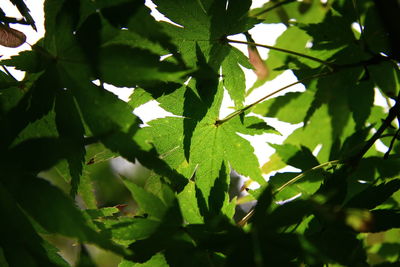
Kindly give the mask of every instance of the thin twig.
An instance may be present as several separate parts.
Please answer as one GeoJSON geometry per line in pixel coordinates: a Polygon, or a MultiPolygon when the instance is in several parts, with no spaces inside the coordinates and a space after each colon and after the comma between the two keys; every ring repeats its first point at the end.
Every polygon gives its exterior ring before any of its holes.
{"type": "MultiPolygon", "coordinates": [[[[337,165],[342,163],[342,161],[338,160],[334,160],[332,161],[326,162],[316,166],[301,173],[284,184],[275,190],[274,189],[273,196],[274,196],[280,192],[286,187],[298,181],[311,172],[315,171],[316,170],[324,168],[327,166],[333,165],[337,165]]],[[[255,208],[253,208],[236,224],[239,226],[244,226],[252,217],[254,213],[255,208]]]]}
{"type": "Polygon", "coordinates": [[[364,146],[360,151],[360,152],[353,157],[348,160],[349,163],[356,165],[367,152],[375,143],[382,135],[385,130],[390,126],[392,121],[397,117],[400,111],[400,95],[399,95],[396,100],[396,104],[391,108],[390,107],[389,113],[385,120],[383,122],[379,129],[375,132],[373,136],[368,140],[364,146]]]}
{"type": "Polygon", "coordinates": [[[268,12],[283,5],[288,4],[292,2],[298,1],[296,0],[284,0],[286,1],[279,2],[274,5],[259,12],[253,15],[252,16],[256,17],[268,12]]]}
{"type": "Polygon", "coordinates": [[[261,47],[273,50],[279,51],[285,53],[290,54],[309,59],[316,62],[320,63],[326,66],[331,70],[329,71],[334,71],[334,67],[333,64],[315,57],[304,54],[294,51],[286,49],[276,47],[252,42],[245,41],[233,40],[228,38],[225,40],[229,43],[234,43],[250,45],[261,47]]]}
{"type": "Polygon", "coordinates": [[[215,122],[215,125],[218,126],[226,122],[234,117],[239,115],[243,113],[247,110],[258,104],[262,102],[268,98],[284,90],[297,84],[299,84],[311,79],[322,77],[330,74],[334,72],[324,72],[326,73],[322,73],[310,76],[285,86],[271,93],[252,103],[248,105],[241,109],[235,111],[230,114],[224,118],[215,122]]]}

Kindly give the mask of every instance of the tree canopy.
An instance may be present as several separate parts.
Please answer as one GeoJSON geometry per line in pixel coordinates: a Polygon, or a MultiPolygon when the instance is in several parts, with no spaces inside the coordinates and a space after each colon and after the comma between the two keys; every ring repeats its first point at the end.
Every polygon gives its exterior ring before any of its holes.
{"type": "MultiPolygon", "coordinates": [[[[270,0],[260,8],[250,9],[252,0],[153,0],[158,10],[175,23],[154,20],[143,0],[45,0],[45,36],[28,50],[1,61],[0,82],[0,266],[93,266],[95,261],[89,243],[117,255],[120,267],[143,266],[396,266],[400,261],[400,80],[399,0],[343,0],[270,0]],[[264,165],[260,166],[253,147],[243,135],[280,134],[280,129],[269,126],[267,118],[301,125],[280,144],[269,144],[276,151],[264,165]],[[102,165],[118,155],[149,170],[141,181],[106,172],[102,165]],[[290,69],[298,80],[245,106],[245,100],[252,90],[277,77],[290,69]],[[259,23],[269,24],[283,23],[287,28],[273,46],[255,43],[249,31],[259,23]],[[145,128],[132,110],[153,100],[172,115],[150,121],[145,128]],[[59,253],[58,237],[66,237],[79,247],[78,260],[72,261],[59,253]],[[135,89],[126,103],[103,87],[108,85],[135,89]],[[228,94],[234,104],[232,114],[220,118],[222,99],[228,94]],[[259,78],[252,88],[247,88],[243,68],[253,69],[259,78]],[[232,193],[234,174],[248,179],[240,192],[232,193]],[[128,192],[137,207],[131,212],[124,212],[126,200],[121,198],[121,192],[128,192]],[[7,70],[9,66],[25,72],[25,77],[20,82],[7,70]],[[240,205],[256,200],[256,206],[246,214],[240,213],[240,205]],[[305,92],[285,92],[295,84],[305,85],[305,92]],[[261,47],[269,48],[268,57],[264,62],[257,50],[261,47]],[[103,189],[110,193],[107,201],[101,201],[99,193],[103,189]],[[247,46],[249,54],[244,54],[231,44],[247,46]],[[247,41],[236,40],[232,35],[244,34],[247,41]],[[294,167],[297,171],[281,171],[284,166],[294,167]],[[386,105],[376,104],[377,97],[386,100],[386,105]],[[247,188],[250,183],[258,184],[258,189],[247,188]],[[377,142],[385,149],[377,149],[377,142]]],[[[11,18],[0,8],[0,46],[16,47],[25,41],[25,34],[12,28],[15,23],[36,27],[24,0],[10,0],[19,10],[24,19],[11,18]]]]}

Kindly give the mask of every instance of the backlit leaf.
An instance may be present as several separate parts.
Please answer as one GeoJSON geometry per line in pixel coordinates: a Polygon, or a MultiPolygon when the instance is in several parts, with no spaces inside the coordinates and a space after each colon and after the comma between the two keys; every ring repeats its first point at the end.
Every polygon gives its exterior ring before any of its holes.
{"type": "Polygon", "coordinates": [[[246,15],[251,3],[250,1],[204,1],[204,3],[199,1],[192,1],[181,0],[177,1],[154,1],[159,11],[176,23],[184,27],[179,27],[164,22],[165,32],[172,36],[172,40],[178,48],[184,60],[190,66],[194,66],[196,59],[196,46],[199,46],[206,60],[216,72],[222,64],[222,74],[227,80],[226,86],[232,98],[238,107],[243,103],[245,90],[245,84],[244,79],[237,79],[244,76],[239,64],[248,68],[248,63],[243,63],[243,55],[234,48],[230,47],[225,41],[225,37],[231,35],[247,31],[257,20],[248,18],[246,15]]]}
{"type": "Polygon", "coordinates": [[[78,238],[79,241],[93,243],[122,255],[126,255],[126,252],[120,247],[114,244],[104,236],[90,228],[84,216],[66,196],[57,188],[51,185],[47,181],[34,177],[27,176],[20,177],[11,182],[7,186],[21,206],[27,213],[45,229],[51,233],[58,233],[66,236],[78,238]],[[17,188],[14,184],[19,181],[20,184],[17,188]],[[46,210],[45,214],[41,210],[46,210]]]}
{"type": "Polygon", "coordinates": [[[124,180],[124,183],[130,191],[132,195],[132,196],[138,204],[143,212],[160,219],[164,216],[166,211],[167,211],[167,207],[158,197],[142,188],[137,185],[131,181],[127,180],[124,180]]]}

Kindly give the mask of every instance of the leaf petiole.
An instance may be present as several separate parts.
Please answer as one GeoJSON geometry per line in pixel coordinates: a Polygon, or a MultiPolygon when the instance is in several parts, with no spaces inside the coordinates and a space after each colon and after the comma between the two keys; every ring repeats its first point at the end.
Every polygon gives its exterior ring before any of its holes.
{"type": "Polygon", "coordinates": [[[333,72],[334,70],[334,66],[330,63],[328,62],[315,57],[304,54],[294,51],[286,49],[276,47],[252,42],[245,41],[233,40],[228,38],[225,40],[229,43],[234,43],[243,44],[261,47],[273,50],[279,51],[285,53],[290,54],[309,59],[316,62],[320,63],[326,66],[329,70],[333,72]]]}
{"type": "Polygon", "coordinates": [[[233,112],[224,118],[216,121],[214,125],[219,126],[224,123],[238,115],[242,114],[243,113],[247,110],[258,104],[262,102],[268,98],[288,88],[297,84],[299,84],[311,79],[322,77],[330,74],[333,72],[324,72],[326,73],[322,73],[310,76],[285,86],[271,93],[252,103],[240,109],[233,112]]]}
{"type": "MultiPolygon", "coordinates": [[[[280,192],[286,187],[294,183],[295,183],[301,179],[309,173],[316,170],[324,168],[329,166],[336,165],[343,163],[341,160],[332,160],[334,161],[329,161],[316,166],[301,173],[284,184],[272,192],[273,196],[280,192]]],[[[250,219],[253,216],[254,212],[254,208],[253,208],[238,222],[238,226],[244,226],[250,219]]]]}
{"type": "Polygon", "coordinates": [[[339,160],[332,160],[334,161],[329,161],[322,164],[316,166],[301,173],[284,184],[278,188],[273,192],[274,195],[280,192],[286,187],[298,181],[311,172],[328,166],[341,164],[342,162],[339,160]]]}

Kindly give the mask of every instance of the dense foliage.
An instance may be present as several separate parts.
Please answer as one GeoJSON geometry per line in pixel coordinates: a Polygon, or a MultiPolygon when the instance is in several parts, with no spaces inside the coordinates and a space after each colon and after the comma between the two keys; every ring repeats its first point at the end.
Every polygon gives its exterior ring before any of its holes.
{"type": "MultiPolygon", "coordinates": [[[[160,12],[178,25],[155,21],[142,0],[45,0],[45,36],[29,50],[0,63],[5,67],[0,73],[0,266],[71,266],[58,252],[55,236],[70,237],[81,250],[78,266],[92,266],[87,244],[93,244],[121,257],[120,267],[141,266],[398,266],[400,259],[400,144],[399,139],[400,103],[399,60],[399,2],[395,0],[270,1],[261,8],[250,10],[251,0],[153,0],[160,12]],[[118,156],[141,164],[152,171],[142,184],[122,177],[123,183],[139,207],[133,213],[123,213],[123,202],[115,201],[108,207],[98,203],[95,195],[99,182],[94,175],[95,165],[118,156]],[[254,88],[290,69],[305,88],[305,92],[289,92],[276,98],[273,93],[248,106],[243,104],[248,93],[242,68],[254,68],[259,78],[254,88]],[[280,144],[270,144],[276,151],[261,169],[252,145],[242,136],[280,133],[264,121],[263,117],[301,125],[280,144]],[[288,27],[270,50],[265,62],[258,56],[257,47],[248,31],[259,23],[283,23],[288,27]],[[161,107],[174,115],[150,121],[148,127],[141,127],[141,120],[131,111],[150,100],[157,100],[161,107]],[[261,186],[255,190],[248,189],[249,195],[240,198],[228,193],[234,172],[261,186]],[[104,88],[105,84],[136,89],[126,103],[104,88]],[[234,111],[226,117],[219,117],[225,90],[234,102],[234,111]],[[239,204],[257,199],[256,207],[245,216],[238,217],[239,204]],[[25,79],[18,81],[6,70],[9,65],[26,72],[25,79]],[[249,56],[233,47],[232,42],[248,45],[249,56]],[[375,105],[376,94],[387,100],[387,107],[375,105]],[[234,40],[230,35],[245,33],[248,42],[234,40]],[[377,151],[376,142],[386,144],[386,151],[377,151]],[[299,171],[279,172],[285,166],[295,167],[299,171]],[[270,174],[268,183],[262,175],[270,174]]],[[[14,0],[26,20],[13,20],[0,11],[2,27],[12,27],[12,23],[35,24],[22,0],[14,0]]],[[[111,175],[103,184],[115,184],[111,175]]],[[[289,85],[282,84],[282,93],[289,85]]]]}

